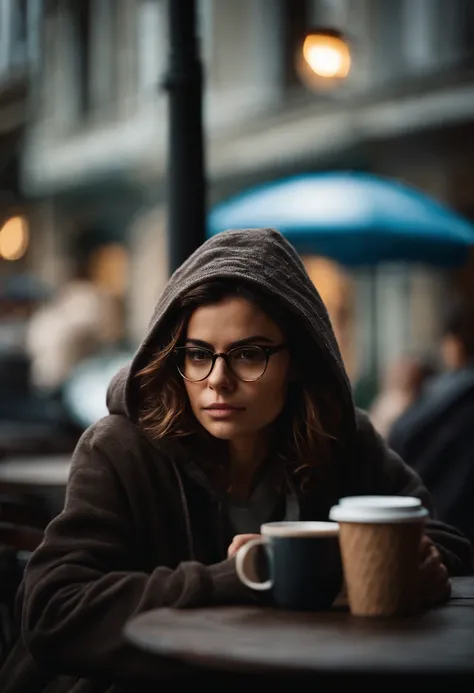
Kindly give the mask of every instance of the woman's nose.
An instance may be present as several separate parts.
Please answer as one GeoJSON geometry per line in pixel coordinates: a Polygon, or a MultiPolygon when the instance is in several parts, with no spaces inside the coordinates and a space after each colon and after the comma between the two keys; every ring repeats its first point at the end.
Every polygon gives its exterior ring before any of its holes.
{"type": "Polygon", "coordinates": [[[225,387],[228,388],[232,383],[233,377],[226,364],[224,359],[220,357],[216,359],[216,360],[213,368],[208,378],[208,384],[213,388],[225,387]]]}

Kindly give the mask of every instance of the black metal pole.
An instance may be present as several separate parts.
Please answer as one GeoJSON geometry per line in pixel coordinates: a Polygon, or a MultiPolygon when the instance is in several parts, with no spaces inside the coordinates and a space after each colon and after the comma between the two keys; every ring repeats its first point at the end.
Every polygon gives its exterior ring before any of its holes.
{"type": "Polygon", "coordinates": [[[204,144],[202,106],[203,74],[199,53],[196,27],[197,21],[195,0],[168,0],[169,39],[170,43],[168,72],[163,86],[169,93],[168,188],[168,219],[169,267],[170,273],[180,266],[205,239],[206,211],[206,187],[204,165],[204,144]]]}

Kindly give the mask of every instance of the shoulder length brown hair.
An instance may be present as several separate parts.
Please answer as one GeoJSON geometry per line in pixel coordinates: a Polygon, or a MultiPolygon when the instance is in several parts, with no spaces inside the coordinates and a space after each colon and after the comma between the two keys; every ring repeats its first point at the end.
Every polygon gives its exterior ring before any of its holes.
{"type": "MultiPolygon", "coordinates": [[[[197,307],[212,304],[232,295],[243,297],[259,306],[283,330],[297,378],[289,387],[287,401],[275,427],[278,439],[275,443],[276,456],[295,473],[322,465],[330,461],[332,446],[338,435],[342,417],[340,404],[334,395],[334,379],[329,376],[325,361],[313,339],[306,332],[297,319],[275,299],[264,294],[256,288],[223,280],[210,280],[202,283],[183,294],[167,319],[161,342],[156,345],[149,362],[137,375],[141,392],[138,424],[153,439],[195,437],[195,444],[204,443],[219,450],[218,458],[222,460],[222,442],[215,439],[202,428],[192,413],[183,380],[176,369],[175,350],[184,341],[190,316],[197,307]]],[[[222,473],[211,463],[205,473],[222,473]]]]}

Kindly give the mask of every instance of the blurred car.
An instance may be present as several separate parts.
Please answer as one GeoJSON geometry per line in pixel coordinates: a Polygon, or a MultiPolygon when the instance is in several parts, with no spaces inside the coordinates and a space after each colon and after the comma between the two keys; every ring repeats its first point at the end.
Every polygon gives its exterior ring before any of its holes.
{"type": "Polygon", "coordinates": [[[85,429],[107,414],[106,397],[108,386],[112,378],[120,368],[128,363],[133,356],[133,351],[123,348],[105,351],[93,357],[83,361],[75,367],[63,388],[63,400],[69,414],[78,425],[85,429]]]}

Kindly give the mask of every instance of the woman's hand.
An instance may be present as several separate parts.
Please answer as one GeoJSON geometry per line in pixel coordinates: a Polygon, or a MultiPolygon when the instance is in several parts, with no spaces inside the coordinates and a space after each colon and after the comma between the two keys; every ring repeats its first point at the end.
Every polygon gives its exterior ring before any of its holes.
{"type": "Polygon", "coordinates": [[[242,534],[234,536],[232,542],[228,548],[227,554],[229,558],[233,557],[241,547],[249,541],[256,538],[260,538],[260,534],[242,534]]]}
{"type": "Polygon", "coordinates": [[[421,542],[420,587],[420,593],[423,606],[430,607],[443,603],[449,599],[451,592],[451,585],[448,570],[444,564],[440,553],[434,544],[428,536],[424,535],[421,542]]]}

